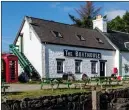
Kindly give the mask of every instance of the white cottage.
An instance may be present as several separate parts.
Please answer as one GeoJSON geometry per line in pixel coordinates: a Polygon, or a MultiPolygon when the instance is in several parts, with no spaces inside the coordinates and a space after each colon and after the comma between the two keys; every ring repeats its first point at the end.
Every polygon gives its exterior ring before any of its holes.
{"type": "MultiPolygon", "coordinates": [[[[97,75],[98,76],[110,76],[112,73],[112,69],[117,66],[118,59],[116,59],[117,50],[116,49],[109,41],[108,37],[102,32],[106,32],[107,31],[99,31],[101,30],[96,28],[94,29],[89,29],[81,28],[67,24],[60,23],[52,21],[45,20],[37,18],[31,17],[26,16],[23,21],[20,29],[14,42],[14,46],[15,45],[19,46],[19,52],[21,55],[21,57],[26,58],[31,65],[30,68],[36,72],[30,71],[34,74],[38,73],[41,79],[42,78],[48,77],[53,78],[58,77],[62,77],[63,73],[69,72],[73,73],[76,79],[81,79],[83,73],[87,74],[89,77],[97,75]]],[[[19,74],[24,70],[25,70],[24,66],[20,67],[21,64],[19,59],[19,61],[20,65],[19,66],[19,74]]],[[[104,30],[106,29],[106,24],[105,22],[101,22],[104,27],[104,30]]],[[[127,55],[124,51],[123,55],[125,55],[128,59],[128,53],[127,55]]],[[[125,58],[125,62],[129,63],[129,60],[125,58]]]]}
{"type": "Polygon", "coordinates": [[[97,29],[107,40],[115,49],[116,51],[114,58],[115,58],[115,65],[118,70],[118,75],[122,76],[129,75],[129,33],[122,32],[113,30],[109,30],[109,28],[107,31],[107,21],[100,16],[98,16],[96,20],[93,20],[93,28],[96,28],[97,26],[97,29]]]}

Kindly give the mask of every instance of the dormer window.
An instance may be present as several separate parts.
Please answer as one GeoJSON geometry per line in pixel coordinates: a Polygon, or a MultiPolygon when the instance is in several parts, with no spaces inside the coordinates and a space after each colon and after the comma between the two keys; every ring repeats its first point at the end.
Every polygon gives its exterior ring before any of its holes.
{"type": "Polygon", "coordinates": [[[79,40],[81,41],[85,41],[84,37],[80,35],[76,35],[79,40]]]}
{"type": "Polygon", "coordinates": [[[124,42],[125,48],[129,49],[129,42],[124,42]]]}
{"type": "Polygon", "coordinates": [[[56,31],[52,31],[52,32],[54,35],[55,36],[59,38],[62,38],[64,36],[60,35],[62,34],[56,31]]]}
{"type": "Polygon", "coordinates": [[[100,38],[96,38],[96,39],[98,42],[99,43],[104,44],[102,40],[100,38]]]}

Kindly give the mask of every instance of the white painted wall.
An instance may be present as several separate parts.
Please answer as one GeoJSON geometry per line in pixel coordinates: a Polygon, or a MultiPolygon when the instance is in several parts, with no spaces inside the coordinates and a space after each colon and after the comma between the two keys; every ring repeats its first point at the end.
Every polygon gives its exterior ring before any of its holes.
{"type": "Polygon", "coordinates": [[[125,64],[129,65],[129,52],[121,52],[121,56],[122,62],[121,60],[122,68],[122,75],[129,75],[129,70],[126,74],[124,68],[125,67],[124,64],[125,64]]]}
{"type": "Polygon", "coordinates": [[[121,71],[120,68],[120,53],[118,49],[116,49],[115,58],[114,56],[115,60],[115,64],[114,68],[115,66],[118,70],[118,74],[119,76],[121,71]]]}
{"type": "MultiPolygon", "coordinates": [[[[45,48],[46,48],[46,74],[48,74],[48,77],[62,77],[62,74],[58,74],[57,71],[57,64],[56,59],[59,58],[65,59],[64,64],[64,69],[65,71],[63,72],[69,72],[69,71],[73,73],[75,73],[75,59],[81,59],[82,61],[82,68],[81,72],[86,73],[90,78],[90,76],[94,76],[95,75],[91,74],[91,64],[90,60],[96,60],[98,59],[83,58],[69,57],[65,57],[64,55],[64,51],[63,51],[64,49],[73,50],[83,51],[96,52],[100,52],[102,55],[102,60],[107,60],[106,65],[106,76],[110,76],[112,72],[112,68],[114,67],[115,63],[114,64],[115,60],[114,62],[115,51],[100,50],[94,49],[80,48],[76,47],[64,46],[57,45],[47,44],[45,48]]],[[[82,74],[75,74],[75,76],[77,79],[81,79],[82,74]]],[[[98,70],[98,75],[99,73],[99,68],[100,64],[99,63],[99,58],[98,60],[98,64],[97,62],[98,70]]]]}
{"type": "MultiPolygon", "coordinates": [[[[18,63],[18,75],[19,75],[23,72],[24,72],[23,68],[20,66],[20,63],[18,63]]],[[[16,44],[18,46],[20,46],[20,37],[18,37],[16,44]]],[[[19,50],[20,52],[20,47],[19,50]]],[[[19,61],[18,60],[18,62],[19,62],[19,61]]]]}
{"type": "MultiPolygon", "coordinates": [[[[40,73],[40,74],[42,78],[42,45],[35,32],[31,30],[33,30],[32,28],[26,20],[24,24],[24,25],[21,31],[22,34],[23,32],[23,52],[28,59],[39,73],[40,73]]],[[[19,45],[20,38],[19,38],[16,44],[19,45]]]]}

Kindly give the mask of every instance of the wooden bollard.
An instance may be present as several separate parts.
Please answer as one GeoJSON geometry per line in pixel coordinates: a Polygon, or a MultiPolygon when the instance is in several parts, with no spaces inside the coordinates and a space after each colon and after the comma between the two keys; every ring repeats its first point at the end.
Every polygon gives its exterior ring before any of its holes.
{"type": "Polygon", "coordinates": [[[100,110],[99,107],[99,95],[97,93],[96,88],[95,86],[92,90],[92,110],[100,110]]]}

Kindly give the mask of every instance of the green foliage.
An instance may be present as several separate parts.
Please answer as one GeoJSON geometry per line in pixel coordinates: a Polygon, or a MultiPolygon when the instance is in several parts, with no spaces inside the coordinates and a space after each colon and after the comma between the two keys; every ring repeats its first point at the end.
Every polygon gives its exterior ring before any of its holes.
{"type": "Polygon", "coordinates": [[[108,29],[113,30],[115,30],[125,32],[129,32],[129,12],[128,11],[123,15],[122,19],[120,16],[118,16],[112,20],[108,22],[107,27],[108,25],[108,29]]]}
{"type": "Polygon", "coordinates": [[[87,1],[85,5],[82,6],[81,4],[80,9],[79,9],[75,11],[79,14],[80,18],[76,18],[76,17],[70,14],[69,15],[70,19],[75,23],[73,24],[79,27],[88,28],[92,28],[93,24],[92,23],[93,18],[94,19],[101,9],[101,7],[97,8],[93,5],[93,2],[87,1]]]}

